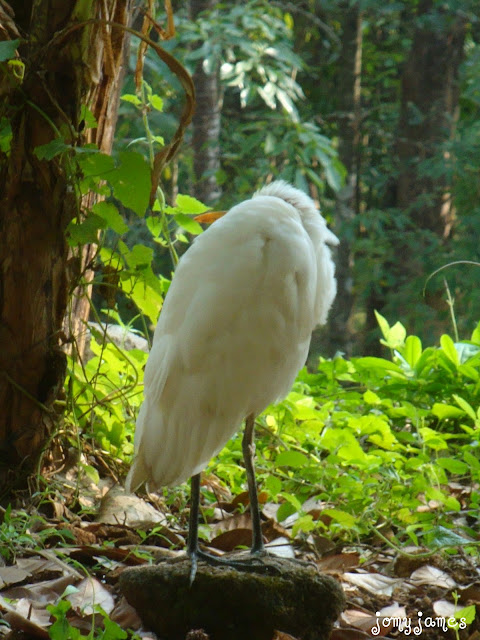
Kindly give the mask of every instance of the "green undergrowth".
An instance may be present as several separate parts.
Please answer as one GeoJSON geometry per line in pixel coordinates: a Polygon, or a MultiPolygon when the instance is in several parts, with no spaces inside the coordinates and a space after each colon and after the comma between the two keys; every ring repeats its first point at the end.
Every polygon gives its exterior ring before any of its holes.
{"type": "MultiPolygon", "coordinates": [[[[276,517],[281,521],[294,514],[298,515],[292,530],[300,535],[316,531],[347,542],[359,541],[370,535],[386,535],[398,545],[415,544],[432,549],[465,546],[469,551],[476,552],[480,470],[480,324],[468,340],[456,343],[447,335],[443,335],[438,346],[424,348],[417,336],[408,336],[400,322],[390,327],[386,320],[377,315],[389,358],[363,357],[347,360],[340,356],[319,362],[317,371],[301,371],[292,391],[283,403],[268,408],[259,419],[257,443],[257,464],[261,486],[270,500],[281,503],[276,517]],[[308,501],[310,514],[303,506],[306,500],[313,497],[318,501],[318,508],[313,509],[308,501]]],[[[211,466],[212,471],[239,490],[243,482],[240,442],[238,438],[229,444],[211,466]]]]}

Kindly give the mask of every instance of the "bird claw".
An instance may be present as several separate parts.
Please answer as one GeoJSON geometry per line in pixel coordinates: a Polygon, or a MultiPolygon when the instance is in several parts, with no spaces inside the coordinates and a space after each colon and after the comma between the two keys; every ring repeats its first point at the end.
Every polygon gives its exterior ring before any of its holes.
{"type": "Polygon", "coordinates": [[[271,557],[268,552],[263,549],[252,553],[248,556],[239,558],[219,557],[211,555],[199,549],[189,553],[191,563],[189,581],[190,586],[192,586],[196,576],[198,565],[198,560],[202,560],[211,565],[216,566],[230,567],[239,571],[249,571],[261,573],[280,573],[277,569],[269,564],[265,564],[264,559],[271,557]]]}

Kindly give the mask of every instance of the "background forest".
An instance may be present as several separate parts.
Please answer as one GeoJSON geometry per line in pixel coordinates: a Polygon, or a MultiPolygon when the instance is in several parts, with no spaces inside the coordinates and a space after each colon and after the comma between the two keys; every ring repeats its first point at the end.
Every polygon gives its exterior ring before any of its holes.
{"type": "MultiPolygon", "coordinates": [[[[190,2],[191,20],[185,7],[176,9],[177,36],[166,44],[193,74],[199,102],[193,126],[170,174],[163,176],[167,194],[189,193],[216,207],[227,207],[248,196],[265,181],[281,177],[314,194],[342,242],[337,258],[339,293],[328,331],[322,336],[322,353],[332,356],[337,349],[347,354],[378,353],[378,332],[374,309],[431,342],[451,325],[449,298],[454,300],[460,334],[473,330],[479,315],[478,296],[472,295],[478,278],[477,267],[464,264],[453,266],[428,279],[437,269],[455,261],[479,261],[478,171],[479,29],[474,2],[374,2],[246,3],[190,2]]],[[[177,95],[175,82],[151,56],[145,78],[164,99],[164,113],[151,118],[154,131],[168,132],[172,127],[177,95]]],[[[117,145],[142,137],[142,122],[130,104],[122,104],[117,145]]],[[[131,217],[127,243],[136,243],[144,223],[131,217]]]]}
{"type": "MultiPolygon", "coordinates": [[[[186,484],[149,496],[162,516],[147,532],[130,524],[129,506],[115,500],[132,458],[135,421],[143,396],[143,372],[154,327],[178,259],[202,228],[192,217],[208,208],[225,209],[248,197],[266,182],[283,178],[312,195],[341,242],[335,256],[339,292],[328,325],[315,334],[309,361],[285,401],[269,408],[257,419],[257,466],[267,538],[312,560],[341,579],[349,594],[349,616],[339,623],[359,639],[377,623],[376,611],[389,606],[468,620],[468,629],[456,627],[450,637],[477,639],[480,477],[480,300],[477,294],[480,262],[480,0],[431,0],[179,1],[137,10],[129,0],[82,3],[33,2],[0,0],[0,158],[0,224],[5,240],[0,246],[0,549],[0,612],[21,610],[6,572],[27,553],[50,550],[69,568],[81,546],[82,571],[103,583],[112,564],[152,563],[152,548],[183,549],[189,509],[186,484]]],[[[202,539],[213,548],[226,552],[244,543],[250,525],[240,438],[237,434],[206,470],[202,486],[202,539]]],[[[112,602],[100,611],[102,626],[85,620],[84,608],[64,591],[49,595],[48,636],[90,626],[90,637],[123,638],[125,623],[112,602]]],[[[31,590],[29,606],[47,615],[31,590]]],[[[79,572],[68,575],[69,584],[79,586],[79,572]]]]}

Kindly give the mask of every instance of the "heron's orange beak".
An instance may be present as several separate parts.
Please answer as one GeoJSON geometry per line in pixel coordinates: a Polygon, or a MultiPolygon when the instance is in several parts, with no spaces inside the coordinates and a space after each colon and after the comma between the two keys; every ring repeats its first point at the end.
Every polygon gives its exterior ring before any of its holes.
{"type": "Polygon", "coordinates": [[[226,211],[211,211],[195,216],[194,220],[200,223],[207,224],[211,224],[226,214],[226,211]]]}

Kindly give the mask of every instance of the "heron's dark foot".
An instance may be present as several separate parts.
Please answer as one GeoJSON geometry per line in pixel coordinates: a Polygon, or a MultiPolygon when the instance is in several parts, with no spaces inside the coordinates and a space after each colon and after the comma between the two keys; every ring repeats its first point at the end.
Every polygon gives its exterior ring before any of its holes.
{"type": "Polygon", "coordinates": [[[231,556],[215,556],[199,549],[188,553],[191,561],[190,578],[190,586],[194,582],[198,566],[198,560],[204,561],[210,565],[217,566],[229,567],[239,571],[263,573],[278,573],[275,568],[268,564],[265,564],[264,560],[272,556],[263,548],[252,551],[249,555],[241,556],[237,555],[231,556]]]}

